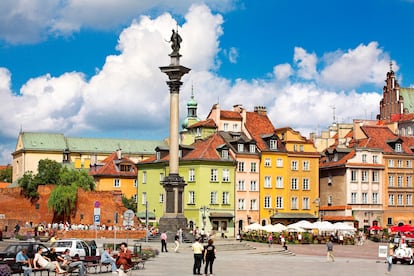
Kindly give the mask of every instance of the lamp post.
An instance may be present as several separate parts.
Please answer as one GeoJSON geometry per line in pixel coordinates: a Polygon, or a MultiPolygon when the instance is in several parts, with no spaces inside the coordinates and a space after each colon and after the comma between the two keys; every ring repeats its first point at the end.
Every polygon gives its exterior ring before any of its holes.
{"type": "Polygon", "coordinates": [[[209,208],[207,206],[204,206],[200,207],[200,212],[202,212],[202,217],[203,227],[205,230],[206,222],[206,213],[209,212],[209,208]]]}
{"type": "Polygon", "coordinates": [[[271,208],[268,210],[269,214],[269,219],[271,224],[273,224],[272,221],[272,217],[276,214],[277,216],[278,210],[277,208],[271,208]]]}

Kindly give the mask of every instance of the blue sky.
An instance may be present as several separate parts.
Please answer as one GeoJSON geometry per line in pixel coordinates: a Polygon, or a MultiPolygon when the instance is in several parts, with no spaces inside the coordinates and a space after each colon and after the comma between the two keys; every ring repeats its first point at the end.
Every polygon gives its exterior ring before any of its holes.
{"type": "Polygon", "coordinates": [[[333,106],[337,121],[350,122],[354,119],[374,119],[379,110],[382,88],[391,60],[402,88],[414,86],[414,56],[411,52],[414,2],[407,0],[325,1],[289,0],[240,1],[230,0],[193,1],[185,0],[153,1],[139,0],[62,1],[54,0],[8,0],[0,2],[0,100],[4,104],[0,116],[0,163],[10,163],[19,130],[57,132],[70,136],[111,137],[134,139],[163,139],[168,135],[169,97],[164,75],[157,68],[169,64],[170,47],[166,40],[177,25],[183,40],[181,47],[181,64],[192,69],[184,78],[180,96],[180,115],[183,120],[186,114],[186,104],[193,88],[195,99],[199,102],[198,115],[203,120],[215,102],[228,111],[235,104],[243,104],[249,111],[258,105],[267,107],[268,115],[276,127],[290,126],[305,135],[325,129],[333,120],[333,106]]]}

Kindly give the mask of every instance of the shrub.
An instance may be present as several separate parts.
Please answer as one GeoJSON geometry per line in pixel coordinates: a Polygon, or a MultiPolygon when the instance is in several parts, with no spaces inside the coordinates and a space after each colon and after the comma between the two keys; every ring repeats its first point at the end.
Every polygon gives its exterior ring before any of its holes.
{"type": "Polygon", "coordinates": [[[9,266],[5,264],[1,264],[3,265],[0,265],[0,276],[10,276],[12,271],[11,270],[9,266]]]}

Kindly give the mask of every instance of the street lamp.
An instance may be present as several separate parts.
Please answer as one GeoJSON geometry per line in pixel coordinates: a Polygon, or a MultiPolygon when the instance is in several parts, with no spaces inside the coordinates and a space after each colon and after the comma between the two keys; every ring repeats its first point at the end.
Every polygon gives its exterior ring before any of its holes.
{"type": "Polygon", "coordinates": [[[204,206],[200,207],[200,212],[202,212],[202,216],[203,228],[205,228],[206,224],[206,212],[209,212],[209,208],[207,206],[204,206]]]}

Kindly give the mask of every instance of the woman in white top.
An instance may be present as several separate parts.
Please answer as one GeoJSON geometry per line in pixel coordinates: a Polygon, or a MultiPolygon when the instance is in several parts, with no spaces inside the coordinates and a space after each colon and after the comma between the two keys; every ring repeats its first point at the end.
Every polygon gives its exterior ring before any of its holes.
{"type": "Polygon", "coordinates": [[[33,265],[34,269],[38,269],[37,264],[42,268],[44,268],[52,271],[54,270],[58,273],[65,273],[67,272],[60,267],[58,262],[56,261],[51,262],[49,258],[42,256],[42,248],[40,247],[38,247],[37,252],[35,255],[33,262],[33,265]]]}

